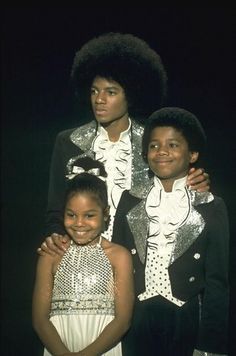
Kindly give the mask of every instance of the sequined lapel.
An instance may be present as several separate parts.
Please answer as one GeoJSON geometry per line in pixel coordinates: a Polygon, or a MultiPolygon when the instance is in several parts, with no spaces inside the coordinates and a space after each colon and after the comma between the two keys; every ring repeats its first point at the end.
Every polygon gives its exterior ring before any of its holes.
{"type": "Polygon", "coordinates": [[[188,218],[184,225],[179,227],[176,232],[176,238],[173,252],[171,258],[171,263],[172,263],[184,253],[186,252],[186,251],[193,243],[198,237],[203,230],[205,225],[205,222],[202,216],[192,207],[188,218]]]}
{"type": "Polygon", "coordinates": [[[143,127],[139,124],[132,120],[131,132],[132,154],[132,183],[130,193],[136,197],[143,198],[146,191],[145,187],[150,184],[150,180],[148,176],[148,167],[144,161],[142,157],[142,143],[143,127]]]}
{"type": "Polygon", "coordinates": [[[70,137],[72,142],[77,146],[83,151],[87,151],[91,150],[92,144],[95,137],[97,128],[97,124],[96,121],[91,121],[91,122],[82,126],[78,128],[73,131],[70,137]]]}
{"type": "Polygon", "coordinates": [[[134,237],[135,243],[141,262],[143,263],[145,262],[147,238],[148,224],[148,218],[145,211],[145,200],[142,200],[139,204],[134,207],[127,215],[127,219],[132,233],[134,237]]]}
{"type": "MultiPolygon", "coordinates": [[[[191,206],[191,212],[188,218],[185,222],[176,232],[176,239],[171,259],[171,264],[185,252],[189,248],[202,232],[205,226],[205,222],[202,216],[194,207],[198,205],[211,202],[214,198],[211,193],[201,193],[189,191],[188,193],[191,206]]],[[[152,184],[152,180],[149,180],[149,184],[145,188],[145,198],[133,208],[130,211],[127,215],[127,219],[132,233],[134,237],[135,243],[141,262],[145,263],[146,252],[147,242],[147,236],[148,232],[149,220],[145,210],[146,197],[150,189],[152,184]]]]}
{"type": "Polygon", "coordinates": [[[171,259],[171,264],[178,258],[185,253],[188,248],[189,248],[202,232],[205,226],[205,222],[202,216],[194,207],[195,206],[211,202],[214,198],[212,194],[207,192],[203,193],[199,193],[195,191],[187,191],[191,207],[191,210],[187,220],[185,221],[184,225],[180,226],[176,233],[177,233],[174,248],[171,259]]]}
{"type": "MultiPolygon", "coordinates": [[[[142,144],[143,126],[132,120],[131,131],[132,157],[132,183],[130,193],[135,196],[142,198],[145,193],[145,188],[148,183],[149,185],[148,167],[143,160],[142,155],[142,144]]],[[[92,143],[96,135],[97,125],[96,121],[93,121],[80,127],[73,131],[71,135],[71,141],[83,151],[85,152],[89,151],[91,152],[92,143]]]]}
{"type": "Polygon", "coordinates": [[[67,170],[68,174],[71,174],[74,163],[77,159],[85,157],[90,157],[94,159],[95,157],[95,153],[91,150],[92,144],[93,141],[96,133],[96,130],[97,126],[95,121],[93,121],[89,123],[82,126],[78,128],[73,131],[70,137],[71,141],[83,152],[74,157],[70,158],[67,164],[67,170]]]}

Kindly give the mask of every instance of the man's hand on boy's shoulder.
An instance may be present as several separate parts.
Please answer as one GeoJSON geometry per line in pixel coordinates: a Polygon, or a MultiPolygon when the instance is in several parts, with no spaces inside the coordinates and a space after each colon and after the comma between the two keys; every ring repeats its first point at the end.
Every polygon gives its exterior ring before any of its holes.
{"type": "Polygon", "coordinates": [[[192,190],[196,190],[199,192],[206,192],[210,190],[210,183],[209,174],[205,172],[203,168],[191,168],[189,171],[187,179],[187,184],[190,188],[192,190]]]}

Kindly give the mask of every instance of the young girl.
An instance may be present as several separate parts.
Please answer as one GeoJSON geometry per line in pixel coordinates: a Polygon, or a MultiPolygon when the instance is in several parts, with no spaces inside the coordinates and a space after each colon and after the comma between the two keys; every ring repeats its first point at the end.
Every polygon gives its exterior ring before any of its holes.
{"type": "Polygon", "coordinates": [[[64,215],[64,223],[67,233],[71,239],[71,244],[64,256],[46,254],[39,257],[33,298],[33,325],[45,347],[44,355],[72,355],[85,356],[102,355],[117,356],[122,355],[120,339],[129,328],[132,312],[134,295],[133,290],[133,275],[132,260],[129,252],[123,247],[106,240],[101,236],[109,219],[109,213],[106,184],[99,176],[105,176],[105,170],[101,163],[88,158],[82,158],[76,162],[72,174],[68,176],[68,185],[66,193],[64,215]]]}
{"type": "Polygon", "coordinates": [[[197,162],[198,158],[202,158],[205,144],[205,135],[199,122],[193,114],[181,108],[164,108],[152,114],[144,130],[143,143],[143,155],[150,168],[150,184],[144,187],[142,200],[126,191],[121,199],[114,227],[113,241],[118,241],[130,249],[134,257],[135,279],[137,297],[131,329],[124,341],[125,356],[149,355],[172,356],[208,355],[227,354],[228,284],[228,246],[229,234],[227,213],[223,200],[207,192],[201,193],[187,189],[186,181],[189,168],[197,162]]]}

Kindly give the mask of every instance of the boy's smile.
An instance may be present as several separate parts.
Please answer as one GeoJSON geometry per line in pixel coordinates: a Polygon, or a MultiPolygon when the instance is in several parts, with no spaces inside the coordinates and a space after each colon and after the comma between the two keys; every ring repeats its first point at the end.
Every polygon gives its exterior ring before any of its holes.
{"type": "Polygon", "coordinates": [[[167,180],[173,184],[176,179],[184,177],[188,172],[191,163],[195,162],[197,153],[189,151],[188,144],[181,132],[176,129],[172,127],[166,126],[163,126],[154,128],[151,134],[150,138],[150,142],[148,148],[148,153],[147,157],[150,168],[156,176],[162,180],[167,180]]]}

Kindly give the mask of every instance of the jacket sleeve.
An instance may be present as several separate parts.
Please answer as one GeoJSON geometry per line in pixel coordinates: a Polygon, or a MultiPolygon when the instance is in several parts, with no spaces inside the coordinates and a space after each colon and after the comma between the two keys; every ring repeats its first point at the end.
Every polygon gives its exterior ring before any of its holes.
{"type": "Polygon", "coordinates": [[[57,136],[55,142],[51,160],[50,173],[49,179],[48,200],[45,221],[43,232],[44,237],[51,235],[52,233],[65,234],[65,231],[63,221],[64,199],[66,186],[66,181],[65,177],[67,173],[67,164],[69,159],[77,155],[82,152],[79,148],[72,143],[70,139],[70,135],[73,130],[65,130],[67,131],[60,132],[57,136]]]}
{"type": "Polygon", "coordinates": [[[227,338],[228,332],[229,291],[228,272],[228,268],[229,262],[228,258],[229,252],[229,226],[226,206],[221,198],[215,197],[214,204],[214,209],[212,209],[208,221],[208,240],[205,264],[205,286],[202,299],[198,340],[196,348],[205,352],[220,353],[226,354],[228,342],[227,338]]]}

